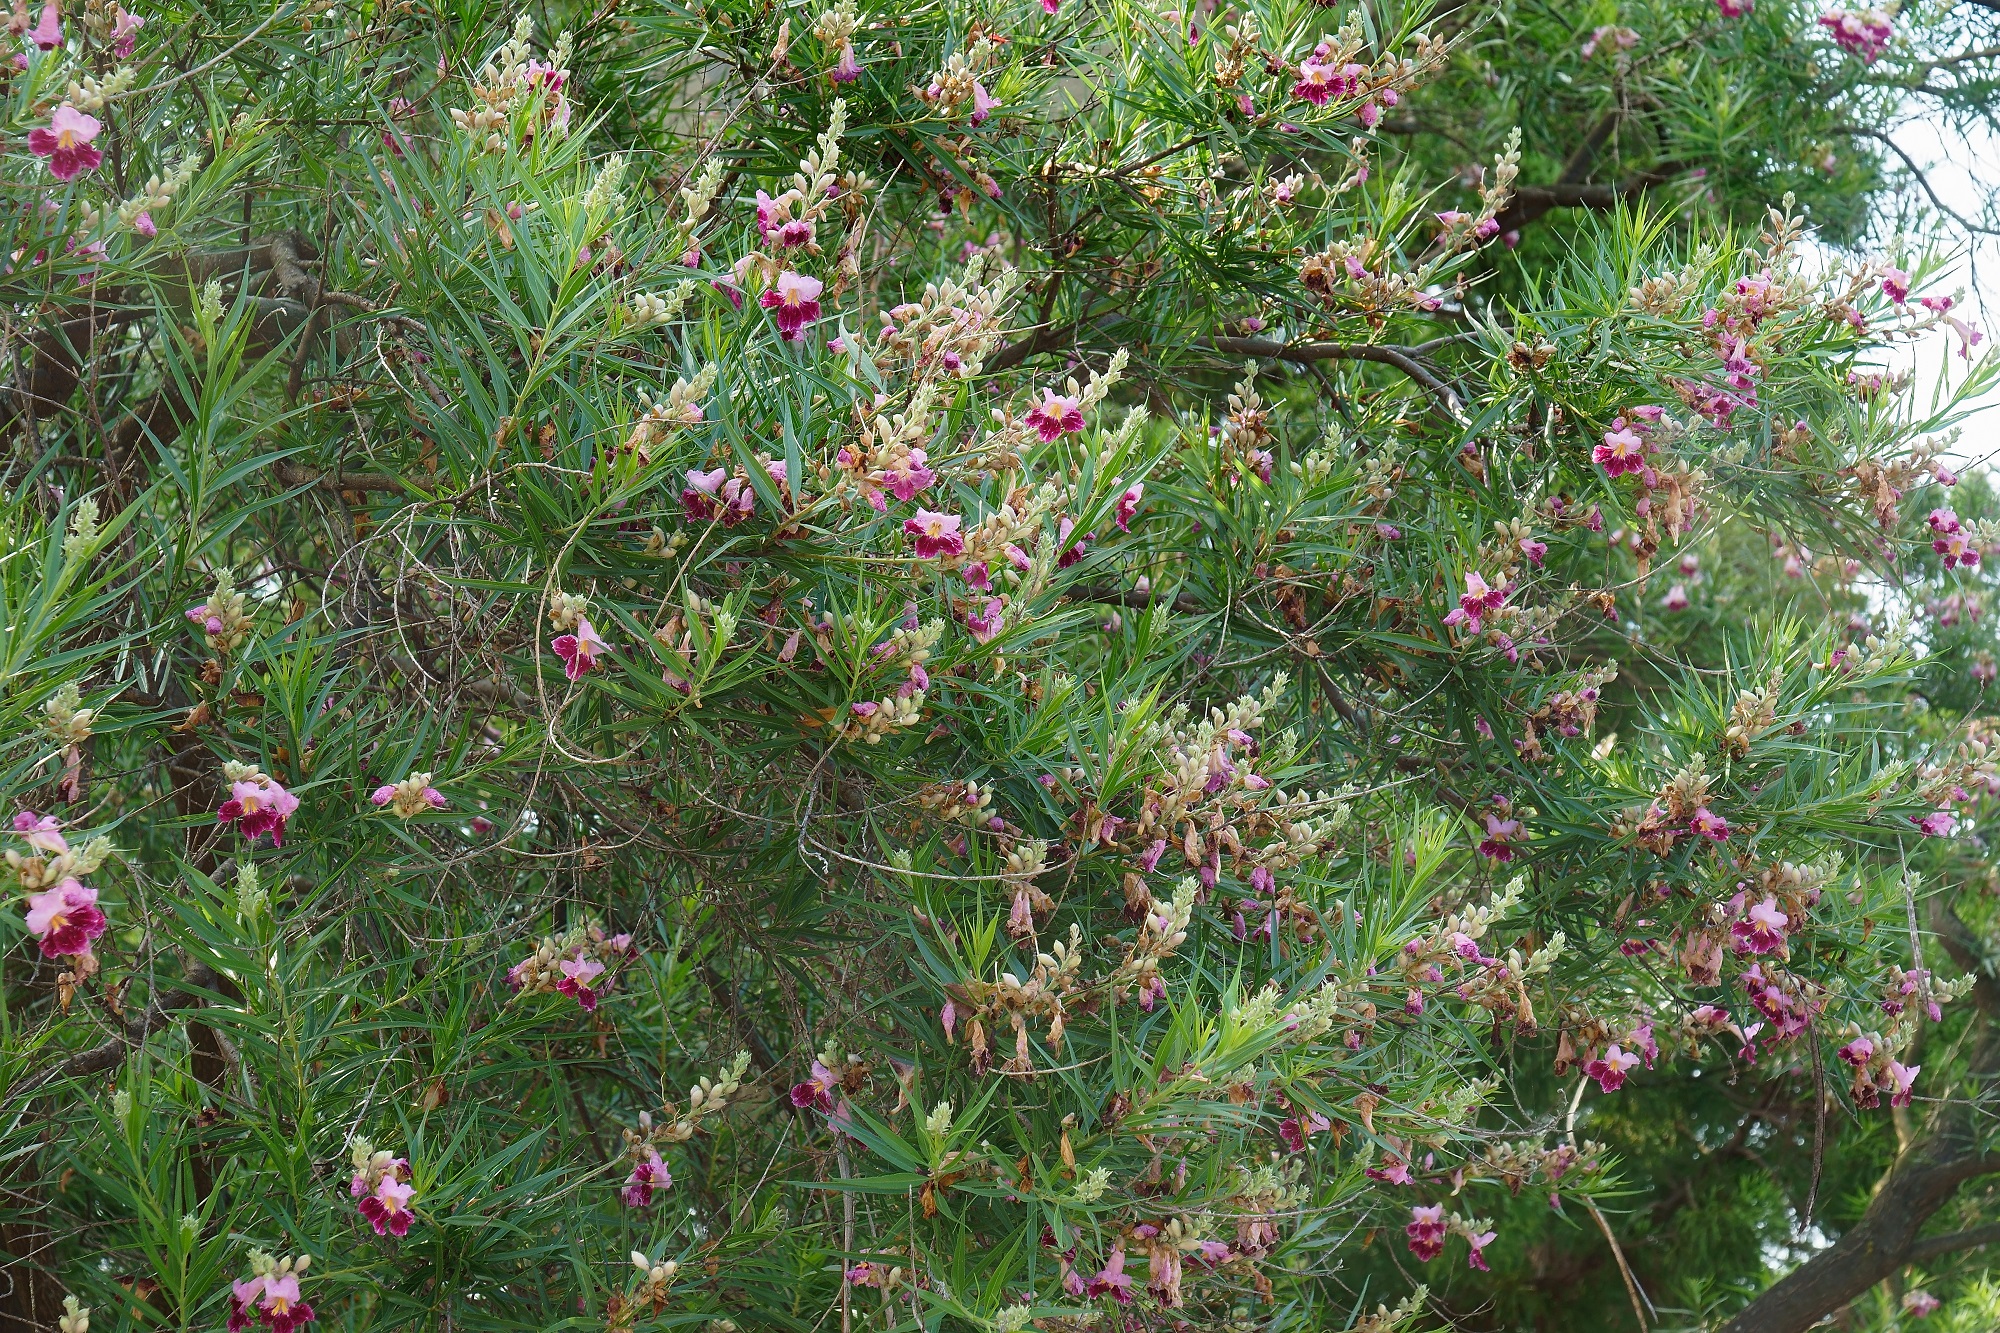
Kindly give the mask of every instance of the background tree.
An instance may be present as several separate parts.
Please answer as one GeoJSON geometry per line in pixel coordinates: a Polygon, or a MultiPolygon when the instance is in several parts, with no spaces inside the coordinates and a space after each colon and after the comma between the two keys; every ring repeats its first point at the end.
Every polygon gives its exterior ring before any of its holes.
{"type": "Polygon", "coordinates": [[[1994,786],[1983,576],[2000,531],[1945,455],[1958,401],[1922,403],[1876,363],[1900,339],[1979,337],[1899,243],[1885,136],[1912,94],[1983,116],[1982,14],[1607,12],[1585,27],[1540,11],[1255,6],[1207,13],[1072,2],[999,11],[638,5],[520,17],[469,7],[20,11],[6,89],[12,134],[6,736],[25,935],[6,961],[8,1322],[106,1326],[638,1327],[1559,1326],[1580,1291],[1763,1329],[1836,1311],[1893,1321],[1917,1277],[1984,1238],[1991,1016],[1980,818],[1994,786]],[[1745,1307],[1816,1227],[1842,1241],[1745,1307]]]}

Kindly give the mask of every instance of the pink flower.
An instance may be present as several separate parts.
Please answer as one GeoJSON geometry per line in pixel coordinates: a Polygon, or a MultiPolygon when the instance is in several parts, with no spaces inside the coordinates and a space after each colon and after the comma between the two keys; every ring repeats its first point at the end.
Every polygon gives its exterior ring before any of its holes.
{"type": "Polygon", "coordinates": [[[1051,16],[1055,15],[1059,12],[1060,4],[1060,0],[1040,0],[1045,13],[1051,16]]]}
{"type": "Polygon", "coordinates": [[[1875,1049],[1873,1041],[1865,1035],[1854,1039],[1838,1050],[1837,1056],[1857,1069],[1866,1066],[1873,1057],[1875,1049]]]}
{"type": "Polygon", "coordinates": [[[973,96],[974,110],[969,119],[970,125],[975,128],[982,124],[999,104],[997,99],[992,97],[979,81],[975,81],[973,87],[973,96]]]}
{"type": "Polygon", "coordinates": [[[1685,585],[1681,583],[1674,583],[1662,601],[1662,605],[1666,610],[1676,612],[1686,610],[1691,603],[1685,585]]]}
{"type": "Polygon", "coordinates": [[[1612,430],[1603,435],[1603,442],[1593,450],[1593,461],[1603,467],[1610,478],[1643,469],[1646,446],[1642,436],[1629,427],[1625,419],[1621,417],[1614,420],[1612,430]]]}
{"type": "Polygon", "coordinates": [[[593,958],[574,957],[561,959],[558,964],[564,979],[556,984],[557,992],[576,998],[581,1008],[587,1012],[595,1010],[600,993],[590,985],[606,970],[604,964],[593,958]]]}
{"type": "Polygon", "coordinates": [[[599,656],[610,651],[610,645],[599,636],[586,617],[579,621],[575,632],[558,636],[551,643],[552,650],[564,664],[565,674],[569,680],[576,681],[593,668],[599,656]]]}
{"type": "Polygon", "coordinates": [[[1785,941],[1789,919],[1777,906],[1775,896],[1769,896],[1748,909],[1745,920],[1732,924],[1731,931],[1739,954],[1763,955],[1776,949],[1785,941]]]}
{"type": "Polygon", "coordinates": [[[1381,108],[1376,102],[1370,101],[1362,104],[1356,112],[1356,116],[1365,129],[1373,129],[1379,122],[1382,113],[1381,108]]]}
{"type": "Polygon", "coordinates": [[[390,1234],[400,1237],[407,1234],[414,1216],[408,1205],[414,1191],[413,1187],[397,1178],[397,1172],[383,1174],[373,1193],[359,1203],[359,1212],[372,1226],[377,1235],[390,1234]]]}
{"type": "Polygon", "coordinates": [[[1084,425],[1079,398],[1060,395],[1053,389],[1044,389],[1042,401],[1032,406],[1024,416],[1024,424],[1036,429],[1044,442],[1053,441],[1066,433],[1080,433],[1084,425]]]}
{"type": "Polygon", "coordinates": [[[1887,1066],[1887,1073],[1894,1085],[1891,1100],[1891,1107],[1905,1107],[1911,1104],[1914,1081],[1922,1066],[1906,1066],[1892,1059],[1887,1066]]]}
{"type": "Polygon", "coordinates": [[[625,1204],[635,1208],[644,1208],[650,1205],[655,1190],[670,1187],[672,1183],[671,1174],[655,1149],[647,1147],[643,1158],[636,1163],[621,1193],[625,1204]]]}
{"type": "Polygon", "coordinates": [[[1720,13],[1724,18],[1740,18],[1750,12],[1753,6],[1752,0],[1716,0],[1717,6],[1720,13]]]}
{"type": "Polygon", "coordinates": [[[1881,288],[1882,292],[1898,305],[1908,302],[1910,276],[1906,271],[1891,267],[1882,269],[1881,288]]]}
{"type": "Polygon", "coordinates": [[[787,341],[802,341],[804,326],[818,320],[821,312],[818,299],[824,287],[820,280],[787,270],[781,273],[773,287],[762,293],[758,304],[776,312],[775,317],[782,338],[787,341]]]}
{"type": "Polygon", "coordinates": [[[1493,813],[1488,813],[1485,817],[1487,836],[1479,845],[1477,850],[1483,856],[1499,862],[1509,862],[1515,857],[1515,850],[1510,844],[1513,839],[1519,837],[1522,827],[1520,820],[1503,820],[1493,813]]]}
{"type": "Polygon", "coordinates": [[[1334,94],[1336,88],[1339,84],[1339,72],[1333,67],[1314,59],[1308,59],[1299,67],[1299,76],[1292,90],[1292,96],[1297,99],[1304,100],[1316,106],[1325,106],[1334,94]]]}
{"type": "Polygon", "coordinates": [[[1941,1307],[1941,1301],[1926,1290],[1918,1289],[1906,1293],[1902,1300],[1902,1311],[1914,1318],[1926,1318],[1941,1307]]]}
{"type": "Polygon", "coordinates": [[[1725,819],[1712,813],[1705,805],[1697,808],[1689,823],[1690,832],[1719,843],[1727,840],[1730,835],[1731,829],[1725,819]]]}
{"type": "Polygon", "coordinates": [[[984,644],[989,642],[999,634],[1004,627],[1004,605],[998,598],[989,598],[980,613],[967,612],[966,619],[967,628],[977,642],[984,644]]]}
{"type": "Polygon", "coordinates": [[[63,43],[63,35],[56,0],[50,0],[41,11],[38,24],[27,32],[27,37],[42,51],[51,50],[63,43]]]}
{"type": "Polygon", "coordinates": [[[106,918],[97,906],[98,892],[72,877],[64,879],[54,886],[28,898],[27,930],[40,937],[40,949],[45,957],[89,954],[93,941],[104,933],[107,927],[106,918]]]}
{"type": "Polygon", "coordinates": [[[299,808],[300,801],[270,777],[260,775],[254,779],[233,782],[230,798],[219,807],[216,817],[219,823],[237,822],[239,832],[254,843],[265,832],[271,833],[274,847],[282,846],[284,830],[289,819],[299,808]]]}
{"type": "Polygon", "coordinates": [[[1629,1071],[1640,1063],[1640,1056],[1636,1053],[1626,1052],[1613,1043],[1602,1056],[1586,1063],[1583,1067],[1583,1074],[1596,1081],[1604,1093],[1614,1092],[1622,1087],[1629,1071]]]}
{"type": "Polygon", "coordinates": [[[121,5],[113,3],[114,24],[110,35],[115,55],[122,59],[131,55],[135,45],[136,34],[146,23],[145,19],[129,13],[121,5]]]}
{"type": "Polygon", "coordinates": [[[811,1064],[810,1078],[790,1088],[790,1099],[793,1106],[800,1109],[813,1108],[825,1113],[835,1109],[831,1093],[839,1084],[839,1079],[816,1058],[811,1064]]]}
{"type": "Polygon", "coordinates": [[[1460,605],[1445,617],[1443,623],[1447,626],[1465,625],[1469,632],[1476,634],[1482,629],[1484,615],[1504,603],[1506,596],[1505,587],[1495,588],[1488,584],[1477,571],[1468,571],[1465,576],[1466,592],[1460,596],[1460,605]]]}
{"type": "Polygon", "coordinates": [[[851,41],[843,41],[840,46],[838,58],[835,68],[831,71],[830,78],[836,84],[850,83],[859,79],[862,71],[851,41]]]}
{"type": "Polygon", "coordinates": [[[961,572],[961,576],[970,588],[983,592],[992,592],[992,585],[989,567],[985,561],[968,563],[961,572]]]}
{"type": "Polygon", "coordinates": [[[271,1333],[291,1333],[298,1326],[315,1321],[315,1312],[301,1298],[297,1276],[290,1272],[273,1272],[232,1284],[232,1307],[226,1324],[231,1333],[237,1333],[251,1326],[253,1311],[271,1333]]]}
{"type": "Polygon", "coordinates": [[[957,555],[963,552],[964,542],[961,516],[932,511],[920,507],[914,516],[904,521],[904,532],[914,539],[914,550],[918,558],[929,559],[944,555],[957,555]]]}
{"type": "Polygon", "coordinates": [[[1104,1266],[1088,1283],[1086,1294],[1093,1298],[1109,1293],[1121,1304],[1131,1304],[1133,1297],[1131,1291],[1131,1279],[1123,1273],[1126,1255],[1121,1247],[1113,1249],[1104,1266]]]}
{"type": "Polygon", "coordinates": [[[1129,522],[1136,514],[1144,493],[1143,483],[1135,483],[1121,494],[1117,503],[1114,515],[1114,521],[1121,532],[1129,532],[1129,522]]]}
{"type": "Polygon", "coordinates": [[[1467,1233],[1467,1238],[1471,1248],[1468,1257],[1469,1266],[1480,1271],[1491,1271],[1484,1257],[1484,1249],[1497,1238],[1497,1232],[1488,1231],[1483,1233],[1467,1233]]]}
{"type": "Polygon", "coordinates": [[[1866,63],[1872,63],[1884,53],[1893,36],[1890,15],[1882,9],[1872,8],[1862,12],[1840,9],[1829,10],[1818,19],[1818,24],[1828,29],[1836,43],[1845,50],[1860,57],[1866,63]]]}
{"type": "Polygon", "coordinates": [[[1442,1205],[1411,1207],[1412,1221],[1405,1226],[1409,1249],[1421,1262],[1430,1262],[1442,1253],[1444,1239],[1447,1234],[1442,1205]]]}
{"type": "MultiPolygon", "coordinates": [[[[101,122],[65,103],[54,110],[49,128],[37,127],[29,132],[29,148],[37,156],[48,158],[51,172],[59,180],[67,182],[79,174],[94,171],[102,160],[101,151],[89,146],[102,129],[101,122]]],[[[55,12],[52,3],[44,12],[44,22],[55,12]]]]}
{"type": "Polygon", "coordinates": [[[135,231],[146,238],[154,238],[157,234],[157,226],[149,211],[141,211],[135,217],[132,224],[135,231]]]}
{"type": "Polygon", "coordinates": [[[1923,817],[1910,816],[1911,822],[1916,825],[1925,837],[1949,837],[1955,830],[1957,817],[1955,813],[1947,809],[1934,811],[1923,817]]]}
{"type": "Polygon", "coordinates": [[[892,494],[904,502],[913,500],[916,494],[929,488],[935,481],[935,473],[927,467],[927,453],[921,449],[910,449],[906,455],[885,471],[884,481],[892,494]]]}
{"type": "Polygon", "coordinates": [[[1079,562],[1086,555],[1086,544],[1094,539],[1094,533],[1085,532],[1073,545],[1070,540],[1075,528],[1074,522],[1066,516],[1060,520],[1058,527],[1058,568],[1067,568],[1079,562]]]}
{"type": "Polygon", "coordinates": [[[13,831],[24,839],[32,849],[49,854],[59,854],[69,851],[68,846],[60,831],[62,823],[50,815],[41,815],[31,809],[17,812],[13,822],[13,831]]]}
{"type": "Polygon", "coordinates": [[[1533,566],[1539,567],[1543,565],[1548,549],[1547,544],[1531,537],[1519,539],[1519,548],[1533,566]]]}

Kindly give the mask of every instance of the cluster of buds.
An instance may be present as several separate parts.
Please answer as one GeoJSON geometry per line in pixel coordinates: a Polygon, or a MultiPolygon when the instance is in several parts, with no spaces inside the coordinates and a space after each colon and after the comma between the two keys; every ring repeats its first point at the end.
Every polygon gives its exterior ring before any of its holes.
{"type": "Polygon", "coordinates": [[[63,1313],[57,1321],[58,1333],[88,1333],[91,1308],[82,1306],[75,1295],[64,1295],[63,1313]]]}
{"type": "Polygon", "coordinates": [[[73,850],[61,831],[62,824],[52,816],[25,809],[14,817],[12,832],[27,844],[27,854],[9,847],[5,859],[27,896],[27,929],[38,938],[43,957],[69,959],[68,987],[96,972],[93,942],[107,930],[107,920],[98,906],[98,893],[78,877],[93,874],[111,854],[107,839],[95,838],[81,848],[73,850]]]}
{"type": "MultiPolygon", "coordinates": [[[[687,301],[695,294],[696,284],[691,280],[680,282],[669,288],[664,296],[654,293],[639,293],[633,296],[629,308],[632,319],[643,329],[671,323],[678,318],[687,301]]],[[[677,419],[674,424],[692,424],[677,419]]],[[[700,419],[698,405],[694,421],[700,419]]]]}
{"type": "Polygon", "coordinates": [[[687,1109],[682,1113],[672,1101],[664,1107],[656,1127],[642,1118],[646,1140],[656,1143],[684,1143],[703,1127],[703,1122],[727,1110],[741,1090],[743,1078],[749,1067],[749,1053],[742,1050],[715,1078],[704,1076],[689,1088],[687,1109]]]}
{"type": "Polygon", "coordinates": [[[210,648],[219,653],[230,652],[241,646],[248,637],[253,627],[253,620],[246,610],[247,596],[234,587],[232,571],[226,566],[217,570],[213,589],[207,602],[188,609],[184,614],[189,621],[200,627],[210,648]]]}
{"type": "Polygon", "coordinates": [[[941,69],[933,75],[927,86],[916,91],[919,98],[947,119],[957,119],[970,105],[969,124],[974,127],[981,125],[999,104],[984,87],[980,77],[992,61],[999,48],[999,41],[989,35],[982,35],[966,47],[952,54],[941,69]]]}
{"type": "Polygon", "coordinates": [[[72,79],[67,86],[65,101],[82,113],[100,111],[109,101],[116,100],[136,83],[137,71],[129,66],[122,66],[102,81],[87,73],[79,79],[72,79]]]}
{"type": "Polygon", "coordinates": [[[1005,1019],[1015,1035],[1015,1052],[1003,1067],[1003,1072],[1024,1075],[1034,1072],[1028,1029],[1029,1023],[1047,1021],[1045,1040],[1050,1047],[1057,1047],[1063,1038],[1068,1015],[1068,1001],[1082,986],[1083,941],[1080,926],[1073,922],[1067,940],[1054,942],[1048,951],[1038,952],[1029,975],[1025,980],[1004,969],[995,982],[975,977],[948,988],[949,998],[940,1016],[948,1042],[956,1043],[958,1022],[965,1021],[968,1050],[975,1073],[985,1074],[992,1064],[986,1025],[1005,1019]]]}
{"type": "Polygon", "coordinates": [[[1655,856],[1666,857],[1681,839],[1699,836],[1719,844],[1728,840],[1733,830],[1726,820],[1709,809],[1707,803],[1710,782],[1704,755],[1696,751],[1643,812],[1627,812],[1614,819],[1611,828],[1613,838],[1632,839],[1655,856]]]}
{"type": "Polygon", "coordinates": [[[1476,212],[1468,213],[1461,210],[1448,210],[1434,215],[1442,230],[1437,243],[1442,250],[1451,251],[1491,239],[1500,229],[1499,215],[1513,197],[1513,184],[1519,173],[1521,132],[1517,126],[1510,133],[1504,149],[1497,159],[1491,183],[1486,180],[1483,167],[1478,168],[1475,182],[1480,198],[1480,207],[1476,212]]]}
{"type": "Polygon", "coordinates": [[[1166,993],[1165,982],[1160,972],[1161,964],[1186,940],[1200,886],[1199,881],[1190,876],[1181,880],[1171,901],[1164,903],[1154,897],[1141,920],[1137,936],[1127,947],[1126,956],[1111,979],[1114,994],[1121,998],[1131,989],[1136,988],[1141,1008],[1149,1012],[1166,993]]]}
{"type": "Polygon", "coordinates": [[[840,740],[874,745],[902,730],[915,726],[920,722],[925,696],[924,690],[917,689],[906,695],[889,696],[877,701],[860,701],[848,706],[847,715],[843,720],[836,709],[837,736],[840,740]]]}
{"type": "Polygon", "coordinates": [[[859,20],[852,0],[842,0],[821,13],[811,32],[825,49],[835,54],[835,64],[829,76],[836,83],[848,83],[860,78],[861,70],[853,45],[853,37],[859,26],[859,20]]]}
{"type": "Polygon", "coordinates": [[[426,811],[444,809],[447,803],[445,797],[431,784],[432,774],[426,771],[412,773],[396,783],[383,785],[374,790],[370,799],[377,808],[386,807],[399,817],[406,820],[426,811]]]}
{"type": "Polygon", "coordinates": [[[1016,271],[982,248],[968,257],[963,276],[926,284],[921,296],[880,313],[882,326],[875,339],[878,363],[886,359],[881,352],[908,359],[917,374],[926,378],[940,373],[955,378],[973,377],[1003,331],[1002,315],[1019,279],[1016,271]]]}
{"type": "Polygon", "coordinates": [[[350,1181],[350,1195],[358,1201],[358,1212],[373,1228],[377,1235],[392,1234],[398,1237],[406,1235],[414,1219],[410,1204],[415,1193],[409,1161],[386,1150],[375,1150],[369,1140],[356,1138],[351,1149],[352,1177],[350,1181]]]}
{"type": "Polygon", "coordinates": [[[560,134],[568,129],[571,111],[566,91],[571,40],[567,31],[561,34],[548,62],[533,58],[531,41],[535,27],[525,14],[518,19],[510,37],[480,71],[469,87],[480,106],[474,110],[452,109],[453,124],[492,153],[506,152],[511,140],[504,132],[521,109],[537,104],[536,116],[521,129],[523,140],[531,139],[541,126],[560,134]]]}
{"type": "Polygon", "coordinates": [[[1742,689],[1731,708],[1731,714],[1720,745],[1726,754],[1738,758],[1747,757],[1752,742],[1776,725],[1777,709],[1783,681],[1782,673],[1774,669],[1761,689],[1742,689]]]}
{"type": "Polygon", "coordinates": [[[839,140],[846,128],[846,107],[843,99],[833,101],[828,127],[818,136],[815,149],[800,160],[790,188],[774,198],[759,188],[756,199],[756,223],[762,243],[777,252],[798,247],[815,256],[822,252],[817,240],[817,224],[839,194],[839,140]]]}
{"type": "Polygon", "coordinates": [[[664,1310],[670,1289],[679,1270],[679,1262],[669,1259],[656,1263],[637,1250],[631,1252],[630,1259],[639,1276],[638,1286],[630,1292],[614,1294],[607,1304],[607,1333],[630,1333],[642,1311],[657,1316],[664,1310]]]}
{"type": "Polygon", "coordinates": [[[43,727],[59,742],[67,746],[78,745],[91,737],[98,710],[83,707],[79,688],[73,681],[65,684],[45,703],[43,727]]]}
{"type": "MultiPolygon", "coordinates": [[[[718,367],[712,362],[705,365],[692,381],[678,376],[663,400],[655,402],[642,393],[643,410],[623,444],[643,465],[652,462],[652,448],[672,437],[676,431],[700,424],[704,418],[703,401],[713,389],[718,375],[718,367]]],[[[642,316],[649,322],[663,323],[673,318],[686,294],[684,284],[675,290],[672,307],[658,298],[638,298],[657,302],[642,316]]]]}
{"type": "Polygon", "coordinates": [[[278,1258],[254,1248],[249,1255],[251,1278],[232,1283],[230,1312],[227,1322],[228,1333],[239,1333],[259,1322],[271,1333],[290,1333],[299,1326],[316,1320],[314,1309],[301,1297],[300,1280],[312,1262],[309,1255],[278,1258]]]}
{"type": "Polygon", "coordinates": [[[1499,1180],[1516,1196],[1531,1184],[1544,1183],[1553,1188],[1570,1173],[1597,1174],[1603,1170],[1604,1144],[1586,1140],[1580,1146],[1566,1142],[1551,1149],[1523,1140],[1503,1140],[1488,1145],[1482,1158],[1468,1164],[1465,1174],[1469,1177],[1482,1177],[1499,1180]]]}
{"type": "Polygon", "coordinates": [[[555,993],[573,997],[585,1012],[594,1011],[602,995],[610,991],[617,975],[606,970],[628,957],[633,947],[630,934],[606,935],[600,924],[593,922],[571,928],[560,940],[545,936],[534,952],[507,971],[509,989],[524,995],[555,993]]]}
{"type": "Polygon", "coordinates": [[[916,801],[940,820],[946,822],[962,822],[977,827],[985,825],[991,817],[987,813],[993,802],[994,790],[990,784],[982,788],[977,781],[968,780],[963,782],[949,782],[930,784],[916,793],[916,801]]]}
{"type": "Polygon", "coordinates": [[[1271,483],[1274,456],[1269,446],[1276,441],[1270,426],[1270,416],[1255,386],[1256,363],[1247,363],[1245,378],[1235,385],[1227,401],[1228,413],[1216,431],[1221,463],[1232,479],[1239,474],[1253,474],[1267,485],[1271,483]]]}

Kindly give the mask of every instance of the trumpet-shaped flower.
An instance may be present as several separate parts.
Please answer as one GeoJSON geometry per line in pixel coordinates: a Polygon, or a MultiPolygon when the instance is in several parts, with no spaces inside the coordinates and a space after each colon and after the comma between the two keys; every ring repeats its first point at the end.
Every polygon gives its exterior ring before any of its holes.
{"type": "Polygon", "coordinates": [[[377,1235],[390,1234],[400,1237],[406,1235],[415,1217],[409,1206],[415,1187],[386,1173],[376,1184],[373,1192],[359,1203],[359,1212],[371,1225],[377,1235]]]}
{"type": "Polygon", "coordinates": [[[595,1011],[600,992],[591,985],[605,970],[604,964],[593,958],[585,957],[562,958],[557,965],[562,977],[555,988],[559,993],[573,997],[586,1012],[595,1011]]]}
{"type": "Polygon", "coordinates": [[[1421,1262],[1429,1262],[1441,1255],[1447,1231],[1442,1205],[1411,1207],[1412,1220],[1405,1226],[1409,1249],[1421,1262]]]}
{"type": "Polygon", "coordinates": [[[646,1147],[643,1155],[635,1164],[622,1193],[624,1203],[635,1208],[644,1208],[650,1205],[655,1190],[668,1188],[672,1183],[672,1176],[655,1148],[646,1147]]]}
{"type": "Polygon", "coordinates": [[[1784,942],[1789,922],[1788,916],[1778,908],[1775,897],[1767,896],[1764,900],[1750,907],[1746,913],[1746,919],[1735,923],[1731,928],[1738,953],[1762,955],[1773,951],[1784,942]]]}
{"type": "Polygon", "coordinates": [[[915,515],[904,522],[904,532],[914,539],[915,554],[920,558],[929,559],[944,555],[959,555],[964,549],[961,517],[919,508],[915,515]]]}
{"type": "Polygon", "coordinates": [[[573,682],[593,668],[599,655],[610,651],[610,645],[599,636],[587,618],[578,620],[575,632],[558,636],[551,642],[551,648],[563,663],[566,677],[573,682]]]}
{"type": "Polygon", "coordinates": [[[1024,424],[1036,430],[1043,442],[1050,442],[1067,433],[1079,433],[1083,430],[1084,422],[1080,408],[1080,397],[1059,395],[1054,389],[1044,389],[1041,401],[1031,406],[1023,418],[1024,424]]]}
{"type": "Polygon", "coordinates": [[[39,937],[40,951],[47,957],[83,955],[91,952],[92,942],[106,932],[107,920],[97,905],[98,892],[74,878],[65,878],[54,886],[28,898],[27,929],[39,937]]]}
{"type": "Polygon", "coordinates": [[[1640,1064],[1641,1056],[1635,1052],[1626,1052],[1616,1043],[1607,1048],[1603,1055],[1586,1063],[1583,1067],[1583,1073],[1598,1083],[1601,1091],[1608,1093],[1616,1091],[1622,1087],[1630,1070],[1640,1064]]]}
{"type": "Polygon", "coordinates": [[[763,292],[759,299],[759,305],[775,312],[775,319],[782,338],[787,341],[803,341],[803,327],[818,320],[821,313],[819,298],[824,287],[821,280],[787,270],[781,273],[773,286],[763,292]]]}
{"type": "Polygon", "coordinates": [[[300,801],[275,780],[261,773],[254,773],[250,778],[232,781],[230,798],[217,809],[218,823],[236,823],[239,832],[253,842],[267,832],[271,834],[274,846],[282,846],[284,832],[289,819],[299,809],[300,801]]]}
{"type": "MultiPolygon", "coordinates": [[[[58,180],[66,182],[81,174],[96,170],[102,159],[102,152],[90,145],[102,128],[101,122],[65,103],[54,110],[49,127],[37,127],[28,134],[31,153],[48,159],[51,172],[58,180]]],[[[55,11],[52,3],[45,12],[45,19],[55,11]]]]}

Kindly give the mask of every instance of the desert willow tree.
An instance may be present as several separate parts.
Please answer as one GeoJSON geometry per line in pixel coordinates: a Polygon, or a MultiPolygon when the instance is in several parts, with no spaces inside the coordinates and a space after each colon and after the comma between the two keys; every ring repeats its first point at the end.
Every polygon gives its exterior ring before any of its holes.
{"type": "MultiPolygon", "coordinates": [[[[13,1328],[943,1328],[1468,1328],[1526,1256],[1505,1215],[1520,1195],[1613,1235],[1625,1174],[1589,1125],[1637,1088],[1796,1063],[1859,1117],[1967,1104],[1987,1065],[1926,1036],[1978,999],[1979,912],[1942,968],[1910,921],[1999,785],[1979,688],[1923,694],[1938,644],[1886,615],[1921,577],[1971,598],[2000,526],[1952,500],[1951,402],[1919,402],[1881,357],[1913,339],[1979,340],[1914,257],[1813,246],[1808,190],[1747,203],[1776,125],[1710,144],[1736,193],[1664,188],[1578,227],[1538,271],[1507,267],[1548,148],[1507,129],[1463,172],[1388,131],[1471,88],[1525,30],[1477,13],[1261,4],[1206,12],[1051,1],[1005,9],[616,5],[542,14],[329,4],[19,11],[8,93],[6,767],[20,926],[5,965],[5,1318],[13,1328]],[[1746,591],[1773,569],[1821,592],[1786,608],[1746,591]]],[[[1867,80],[1915,40],[1885,13],[1816,15],[1767,4],[1752,15],[1663,7],[1679,59],[1754,81],[1732,43],[1809,50],[1820,101],[1886,125],[1867,80]]],[[[1574,32],[1647,124],[1671,83],[1618,28],[1574,32]]]]}

